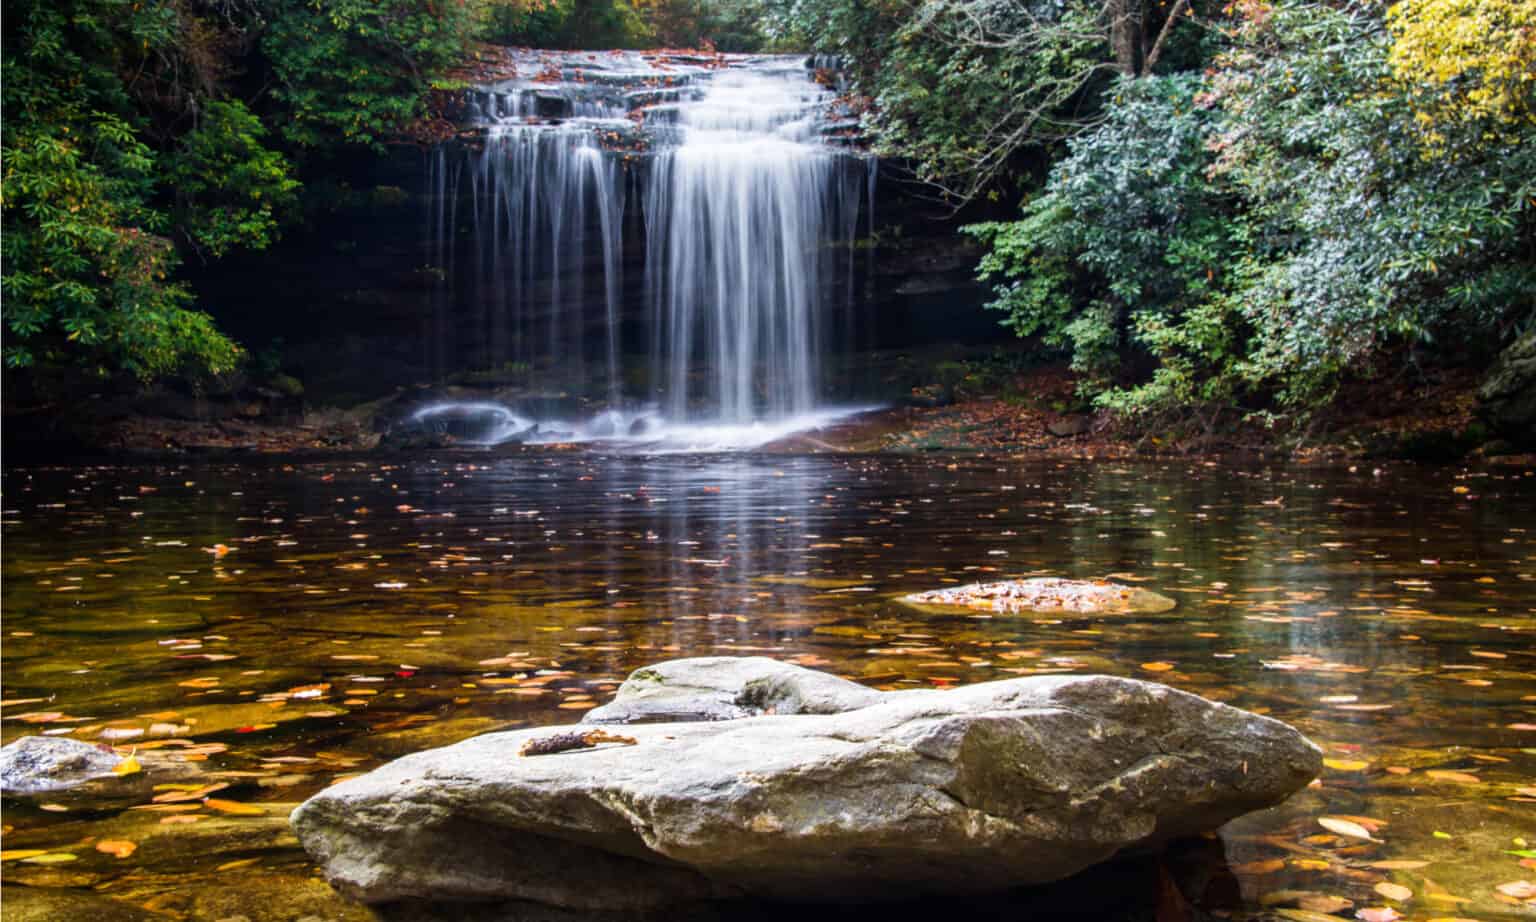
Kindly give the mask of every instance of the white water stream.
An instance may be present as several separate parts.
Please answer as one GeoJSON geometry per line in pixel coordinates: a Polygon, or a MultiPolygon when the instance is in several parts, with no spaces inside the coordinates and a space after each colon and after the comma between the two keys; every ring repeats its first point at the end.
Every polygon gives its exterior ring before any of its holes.
{"type": "MultiPolygon", "coordinates": [[[[439,148],[429,166],[432,256],[445,281],[433,297],[439,369],[446,373],[449,299],[468,305],[468,345],[478,367],[525,370],[543,366],[606,383],[603,410],[559,419],[526,407],[503,407],[506,417],[466,441],[493,443],[515,438],[661,440],[713,448],[756,444],[836,418],[837,411],[824,406],[821,370],[831,337],[824,315],[830,302],[852,296],[853,238],[871,220],[874,160],[828,141],[829,124],[837,110],[833,92],[815,81],[804,56],[680,60],[618,54],[544,56],[525,68],[539,76],[481,88],[470,95],[472,116],[486,127],[481,149],[439,148]]],[[[485,406],[448,402],[421,409],[418,422],[474,419],[485,406]]]]}

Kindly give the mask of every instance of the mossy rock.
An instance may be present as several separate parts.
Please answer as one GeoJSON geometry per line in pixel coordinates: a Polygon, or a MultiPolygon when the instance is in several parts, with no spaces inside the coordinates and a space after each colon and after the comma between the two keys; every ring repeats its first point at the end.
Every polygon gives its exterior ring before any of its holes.
{"type": "Polygon", "coordinates": [[[304,387],[301,381],[291,375],[279,374],[271,377],[267,382],[269,387],[286,397],[295,398],[303,396],[304,392],[304,387]]]}

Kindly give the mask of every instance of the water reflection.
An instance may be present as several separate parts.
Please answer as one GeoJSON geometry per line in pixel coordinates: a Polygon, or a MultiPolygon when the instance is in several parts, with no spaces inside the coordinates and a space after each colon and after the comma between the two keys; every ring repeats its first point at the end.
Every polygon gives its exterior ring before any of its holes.
{"type": "MultiPolygon", "coordinates": [[[[673,655],[763,653],[833,670],[884,688],[950,684],[1054,672],[1102,672],[1149,677],[1293,722],[1324,745],[1331,762],[1319,788],[1224,830],[1225,857],[1236,869],[1235,918],[1301,906],[1300,892],[1380,906],[1378,882],[1410,887],[1428,915],[1494,918],[1526,912],[1493,888],[1533,874],[1513,852],[1530,832],[1536,713],[1530,633],[1536,626],[1536,479],[1527,471],[1265,469],[1247,472],[1213,465],[1013,464],[978,458],[611,457],[536,452],[506,459],[464,454],[423,461],[28,469],[8,472],[4,484],[4,740],[39,731],[194,754],[231,786],[218,795],[281,809],[335,779],[396,755],[499,727],[568,721],[605,699],[628,669],[673,655]],[[923,613],[895,600],[910,591],[989,577],[1114,574],[1180,598],[1171,615],[1043,618],[923,613]],[[1322,815],[1369,819],[1379,843],[1336,838],[1316,822],[1322,815]]],[[[122,860],[84,849],[68,869],[6,862],[7,883],[95,888],[113,898],[191,900],[245,884],[168,846],[122,860]]],[[[8,809],[7,849],[56,849],[118,829],[190,832],[232,822],[196,808],[177,826],[131,825],[147,814],[89,815],[8,809]]],[[[292,843],[248,848],[270,873],[310,874],[292,843]]]]}

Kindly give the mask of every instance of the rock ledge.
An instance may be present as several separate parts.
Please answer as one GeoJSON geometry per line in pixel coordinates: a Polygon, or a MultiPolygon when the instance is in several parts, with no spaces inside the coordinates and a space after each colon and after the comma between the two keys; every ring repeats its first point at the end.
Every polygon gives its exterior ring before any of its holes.
{"type": "Polygon", "coordinates": [[[519,900],[583,911],[636,911],[740,897],[826,902],[882,901],[934,894],[972,894],[1058,880],[1123,852],[1210,830],[1243,813],[1277,804],[1318,775],[1321,755],[1317,747],[1283,723],[1149,682],[1103,676],[1046,676],[978,684],[951,691],[901,691],[845,713],[758,716],[708,722],[641,724],[623,730],[637,742],[547,755],[518,756],[522,744],[566,728],[498,732],[406,757],[317,794],[292,814],[300,839],[336,888],[367,903],[519,900]]]}

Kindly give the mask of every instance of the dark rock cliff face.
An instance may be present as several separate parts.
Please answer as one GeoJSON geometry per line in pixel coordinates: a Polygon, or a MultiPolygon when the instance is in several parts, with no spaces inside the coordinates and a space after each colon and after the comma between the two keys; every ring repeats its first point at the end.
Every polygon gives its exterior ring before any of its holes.
{"type": "Polygon", "coordinates": [[[1497,435],[1520,447],[1536,447],[1536,330],[1531,330],[1507,347],[1497,359],[1478,390],[1479,414],[1497,435]]]}
{"type": "MultiPolygon", "coordinates": [[[[318,169],[330,187],[315,197],[324,206],[265,253],[244,254],[192,269],[199,300],[229,332],[261,360],[301,379],[309,403],[354,404],[415,386],[446,381],[574,394],[603,391],[594,369],[602,366],[600,326],[605,322],[604,257],[598,208],[584,205],[579,251],[562,256],[563,273],[530,276],[515,305],[487,278],[501,269],[489,257],[493,247],[506,254],[537,243],[493,235],[484,226],[486,182],[471,172],[484,169],[485,136],[468,129],[441,149],[395,146],[382,156],[362,155],[318,169]],[[515,351],[496,343],[498,324],[532,324],[540,333],[515,351]]],[[[862,197],[873,189],[873,222],[866,204],[819,243],[830,271],[822,273],[816,308],[820,334],[834,355],[945,342],[982,343],[1008,338],[984,306],[990,290],[973,279],[980,248],[955,231],[960,223],[945,207],[923,199],[925,188],[903,179],[900,164],[885,163],[872,185],[850,177],[848,195],[862,197]]],[[[618,300],[626,394],[655,390],[642,354],[653,333],[645,203],[640,189],[645,157],[641,153],[622,163],[624,196],[618,300]]],[[[529,119],[559,120],[575,108],[551,90],[536,95],[529,119]]],[[[824,385],[832,397],[858,396],[868,383],[834,374],[824,385]]],[[[471,113],[509,103],[483,98],[466,107],[471,113]]]]}

